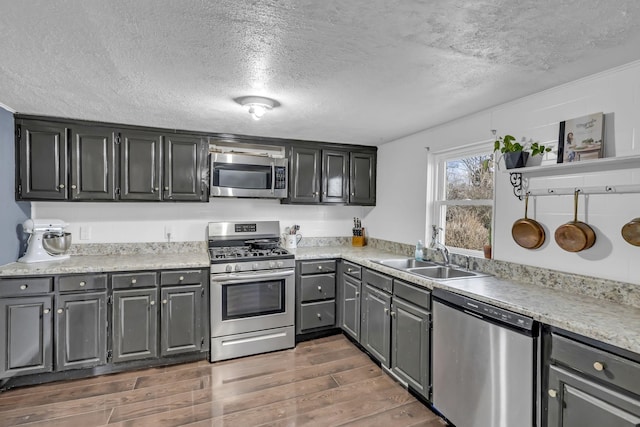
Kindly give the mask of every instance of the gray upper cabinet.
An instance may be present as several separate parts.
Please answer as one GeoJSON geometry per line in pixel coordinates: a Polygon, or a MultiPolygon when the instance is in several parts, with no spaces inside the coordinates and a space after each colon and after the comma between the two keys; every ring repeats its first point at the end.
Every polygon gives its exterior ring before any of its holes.
{"type": "Polygon", "coordinates": [[[163,189],[164,195],[164,200],[185,201],[208,201],[208,142],[199,136],[179,135],[165,137],[164,170],[164,185],[163,189]]]}
{"type": "Polygon", "coordinates": [[[161,183],[162,161],[162,135],[150,132],[123,131],[121,135],[120,160],[120,200],[147,200],[158,201],[162,199],[161,183]]]}
{"type": "Polygon", "coordinates": [[[45,123],[36,121],[22,120],[16,127],[17,154],[19,152],[19,171],[16,184],[16,198],[21,199],[37,200],[41,199],[54,200],[63,200],[68,198],[68,183],[67,144],[68,130],[66,126],[52,123],[45,123]]]}
{"type": "Polygon", "coordinates": [[[340,151],[322,150],[322,193],[321,201],[327,203],[349,203],[349,153],[340,151]]]}
{"type": "Polygon", "coordinates": [[[52,296],[48,295],[0,299],[0,378],[6,378],[15,376],[48,372],[52,371],[52,320],[51,316],[52,296]]]}
{"type": "Polygon", "coordinates": [[[118,137],[112,128],[107,128],[92,126],[76,126],[72,128],[71,147],[71,197],[75,200],[116,200],[116,181],[117,173],[115,169],[116,163],[116,141],[118,137]]]}
{"type": "Polygon", "coordinates": [[[157,288],[151,289],[129,290],[113,290],[112,332],[113,348],[113,362],[119,362],[157,357],[157,335],[158,321],[157,298],[157,288]]]}
{"type": "Polygon", "coordinates": [[[107,327],[106,300],[106,291],[101,292],[74,294],[63,294],[56,297],[55,325],[56,355],[56,370],[63,370],[98,366],[106,363],[106,331],[107,327]]]}
{"type": "Polygon", "coordinates": [[[350,169],[349,178],[350,176],[350,188],[349,201],[351,204],[366,205],[376,205],[376,154],[365,152],[351,152],[349,161],[350,169]]]}
{"type": "Polygon", "coordinates": [[[290,162],[290,201],[293,203],[316,203],[320,202],[321,151],[320,149],[297,147],[292,147],[290,162]]]}

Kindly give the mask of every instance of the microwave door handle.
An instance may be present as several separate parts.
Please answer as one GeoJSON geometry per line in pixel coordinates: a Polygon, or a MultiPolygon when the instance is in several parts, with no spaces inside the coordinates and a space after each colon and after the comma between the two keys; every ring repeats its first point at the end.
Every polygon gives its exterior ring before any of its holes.
{"type": "Polygon", "coordinates": [[[271,194],[274,194],[275,192],[275,164],[272,160],[271,165],[271,194]]]}

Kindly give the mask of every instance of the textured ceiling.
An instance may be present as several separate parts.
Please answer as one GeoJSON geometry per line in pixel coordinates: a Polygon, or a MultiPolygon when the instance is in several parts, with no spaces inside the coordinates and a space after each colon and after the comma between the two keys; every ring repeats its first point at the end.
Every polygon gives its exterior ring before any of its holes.
{"type": "Polygon", "coordinates": [[[452,119],[640,58],[640,3],[636,0],[535,0],[345,0],[216,0],[95,0],[39,1],[3,1],[0,10],[0,102],[18,112],[183,129],[378,145],[452,119]],[[262,95],[277,99],[282,105],[256,123],[233,99],[244,95],[262,95]]]}

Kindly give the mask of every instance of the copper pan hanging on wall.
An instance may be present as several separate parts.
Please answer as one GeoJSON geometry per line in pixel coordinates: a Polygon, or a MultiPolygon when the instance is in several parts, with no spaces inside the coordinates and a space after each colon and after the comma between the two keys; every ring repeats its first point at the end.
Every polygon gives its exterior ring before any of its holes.
{"type": "Polygon", "coordinates": [[[545,233],[544,229],[540,223],[527,217],[528,210],[529,192],[525,196],[525,213],[524,217],[515,221],[512,227],[512,236],[515,242],[520,246],[527,249],[537,249],[545,242],[545,233]]]}
{"type": "Polygon", "coordinates": [[[557,244],[563,249],[570,252],[579,252],[593,246],[596,238],[594,230],[587,224],[577,220],[578,200],[580,190],[576,190],[574,194],[574,219],[571,221],[557,228],[555,232],[555,239],[557,244]]]}
{"type": "Polygon", "coordinates": [[[632,245],[636,246],[640,246],[640,216],[630,221],[623,226],[621,230],[621,234],[625,241],[632,245]]]}

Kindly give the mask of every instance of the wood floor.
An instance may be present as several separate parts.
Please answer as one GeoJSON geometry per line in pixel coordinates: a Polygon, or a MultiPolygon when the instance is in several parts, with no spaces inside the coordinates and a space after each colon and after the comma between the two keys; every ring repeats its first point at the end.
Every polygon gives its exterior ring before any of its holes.
{"type": "Polygon", "coordinates": [[[294,349],[211,364],[203,361],[162,368],[156,368],[16,389],[0,393],[0,426],[137,426],[274,426],[327,426],[444,427],[445,423],[388,376],[364,354],[343,336],[337,335],[301,343],[294,349]]]}

